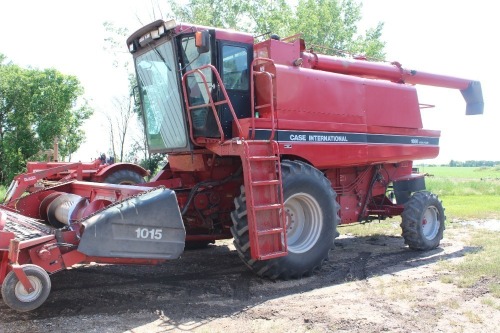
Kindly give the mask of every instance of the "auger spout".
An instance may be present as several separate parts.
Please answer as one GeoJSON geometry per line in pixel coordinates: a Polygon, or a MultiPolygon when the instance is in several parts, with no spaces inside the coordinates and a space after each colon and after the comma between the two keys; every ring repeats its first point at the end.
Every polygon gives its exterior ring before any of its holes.
{"type": "Polygon", "coordinates": [[[302,52],[300,57],[313,69],[373,79],[385,80],[397,83],[426,85],[460,90],[466,102],[466,114],[471,115],[482,114],[484,107],[481,85],[479,81],[460,78],[451,76],[435,74],[426,72],[403,68],[399,63],[376,62],[317,54],[312,52],[302,52]]]}

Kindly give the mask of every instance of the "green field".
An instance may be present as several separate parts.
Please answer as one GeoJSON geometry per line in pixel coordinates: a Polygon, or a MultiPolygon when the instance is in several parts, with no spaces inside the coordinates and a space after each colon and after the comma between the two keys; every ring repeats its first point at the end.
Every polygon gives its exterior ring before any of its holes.
{"type": "Polygon", "coordinates": [[[427,188],[438,195],[443,202],[448,219],[468,219],[477,218],[481,219],[500,218],[500,167],[434,167],[418,166],[420,172],[427,173],[426,182],[427,188]]]}

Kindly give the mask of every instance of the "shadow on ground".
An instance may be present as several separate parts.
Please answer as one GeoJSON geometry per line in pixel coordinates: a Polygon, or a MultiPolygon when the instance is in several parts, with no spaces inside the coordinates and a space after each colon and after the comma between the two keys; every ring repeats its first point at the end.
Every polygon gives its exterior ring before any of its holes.
{"type": "MultiPolygon", "coordinates": [[[[353,280],[362,280],[372,276],[384,275],[461,256],[477,249],[464,247],[454,251],[444,251],[451,244],[443,243],[441,248],[425,252],[413,251],[404,246],[402,238],[379,235],[368,237],[343,237],[335,241],[336,247],[330,254],[330,261],[312,276],[298,280],[274,281],[257,277],[243,264],[229,242],[199,250],[186,251],[181,259],[156,266],[86,265],[52,275],[52,292],[45,304],[37,310],[27,313],[15,312],[0,302],[0,323],[15,325],[19,321],[42,321],[48,319],[56,325],[61,318],[100,315],[115,315],[122,319],[115,329],[119,332],[149,323],[153,320],[161,320],[164,330],[194,328],[202,326],[215,318],[234,316],[268,300],[344,283],[353,280]],[[140,312],[149,313],[141,319],[127,322],[126,318],[140,312]]],[[[106,332],[114,332],[113,328],[107,327],[106,332]]],[[[85,330],[84,322],[81,329],[85,330]]]]}

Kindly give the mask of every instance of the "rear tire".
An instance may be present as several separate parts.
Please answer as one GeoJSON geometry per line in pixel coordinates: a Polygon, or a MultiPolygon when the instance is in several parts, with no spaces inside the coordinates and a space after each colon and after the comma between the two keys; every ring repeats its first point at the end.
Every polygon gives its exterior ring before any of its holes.
{"type": "Polygon", "coordinates": [[[133,185],[143,183],[145,182],[143,177],[135,171],[122,169],[124,170],[118,170],[112,173],[108,176],[105,178],[104,183],[124,185],[133,185]]]}
{"type": "Polygon", "coordinates": [[[305,163],[297,161],[283,161],[281,165],[282,169],[283,190],[287,222],[288,256],[262,261],[257,261],[251,258],[245,193],[243,185],[241,195],[235,199],[235,209],[231,215],[233,222],[232,232],[236,249],[243,262],[259,276],[275,279],[280,278],[284,279],[295,278],[310,275],[314,270],[319,268],[328,257],[329,250],[333,247],[333,240],[337,235],[336,228],[339,219],[337,214],[339,206],[336,201],[336,194],[333,190],[329,181],[320,171],[305,163]]]}
{"type": "Polygon", "coordinates": [[[21,312],[25,312],[33,310],[37,308],[43,304],[49,295],[51,288],[51,282],[48,273],[40,267],[31,264],[21,266],[31,283],[34,289],[31,293],[26,292],[23,286],[13,271],[9,272],[6,276],[2,285],[1,292],[4,301],[6,305],[13,309],[21,312]]]}
{"type": "Polygon", "coordinates": [[[417,250],[428,250],[433,249],[439,246],[440,241],[443,237],[443,233],[445,228],[445,220],[444,209],[441,202],[436,195],[425,190],[420,192],[415,192],[405,206],[402,216],[402,221],[401,225],[402,231],[402,235],[407,245],[412,249],[417,250]]]}

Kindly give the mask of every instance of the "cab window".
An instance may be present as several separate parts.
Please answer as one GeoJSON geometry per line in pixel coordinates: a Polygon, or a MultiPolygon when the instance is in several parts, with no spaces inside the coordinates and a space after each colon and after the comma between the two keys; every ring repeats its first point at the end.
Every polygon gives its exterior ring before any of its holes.
{"type": "Polygon", "coordinates": [[[235,46],[225,45],[222,47],[223,69],[222,78],[226,89],[237,90],[248,90],[249,86],[248,73],[248,57],[246,48],[235,46]]]}

